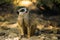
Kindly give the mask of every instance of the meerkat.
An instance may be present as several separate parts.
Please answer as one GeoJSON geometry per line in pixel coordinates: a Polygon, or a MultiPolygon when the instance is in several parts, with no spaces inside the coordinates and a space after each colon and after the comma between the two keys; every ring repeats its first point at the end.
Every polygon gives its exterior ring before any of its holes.
{"type": "Polygon", "coordinates": [[[18,18],[18,28],[20,31],[21,36],[24,36],[24,25],[27,29],[27,36],[29,37],[30,36],[30,32],[29,21],[29,13],[27,9],[28,8],[23,7],[25,8],[20,8],[17,12],[19,13],[18,18]]]}

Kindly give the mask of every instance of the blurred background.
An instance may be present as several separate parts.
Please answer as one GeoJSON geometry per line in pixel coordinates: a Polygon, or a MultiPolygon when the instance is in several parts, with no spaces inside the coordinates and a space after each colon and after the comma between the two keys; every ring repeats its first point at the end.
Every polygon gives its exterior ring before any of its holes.
{"type": "MultiPolygon", "coordinates": [[[[30,9],[30,10],[33,10],[33,11],[31,11],[31,13],[36,13],[38,16],[40,16],[42,19],[40,19],[42,21],[42,24],[40,26],[38,26],[39,30],[37,28],[35,34],[43,36],[46,34],[47,37],[49,36],[52,37],[53,36],[53,38],[50,39],[50,40],[55,40],[55,39],[53,39],[55,36],[56,40],[60,40],[60,0],[0,0],[0,25],[2,28],[0,29],[1,32],[1,29],[4,29],[5,30],[5,29],[9,29],[5,27],[4,26],[9,25],[9,24],[13,24],[16,23],[17,20],[18,14],[16,13],[17,12],[17,10],[20,6],[24,6],[30,9]],[[40,33],[40,32],[42,32],[40,33]],[[2,27],[3,26],[3,27],[2,27]],[[4,27],[4,28],[3,27],[4,27]]],[[[2,35],[4,35],[3,32],[2,35]]],[[[46,40],[49,40],[49,39],[46,39],[46,40]]]]}

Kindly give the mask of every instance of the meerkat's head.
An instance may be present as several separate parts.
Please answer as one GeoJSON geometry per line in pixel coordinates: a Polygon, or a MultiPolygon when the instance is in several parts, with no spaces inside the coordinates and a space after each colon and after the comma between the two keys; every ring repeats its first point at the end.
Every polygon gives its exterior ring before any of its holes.
{"type": "Polygon", "coordinates": [[[23,15],[27,13],[28,13],[28,9],[25,7],[20,7],[17,11],[17,12],[19,15],[23,15]]]}

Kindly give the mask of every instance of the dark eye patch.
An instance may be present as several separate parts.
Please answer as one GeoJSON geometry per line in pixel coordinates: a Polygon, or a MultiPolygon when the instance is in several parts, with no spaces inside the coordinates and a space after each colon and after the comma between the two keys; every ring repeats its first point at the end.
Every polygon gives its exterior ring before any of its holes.
{"type": "Polygon", "coordinates": [[[21,10],[20,11],[20,12],[24,12],[26,10],[23,9],[21,10]]]}
{"type": "Polygon", "coordinates": [[[16,13],[19,14],[18,10],[16,13]]]}

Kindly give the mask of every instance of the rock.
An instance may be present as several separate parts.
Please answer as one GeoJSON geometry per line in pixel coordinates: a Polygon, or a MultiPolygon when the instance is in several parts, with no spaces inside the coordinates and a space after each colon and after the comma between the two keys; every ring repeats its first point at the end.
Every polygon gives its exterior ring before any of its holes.
{"type": "Polygon", "coordinates": [[[5,34],[6,33],[2,32],[1,31],[0,36],[4,36],[5,34]]]}

